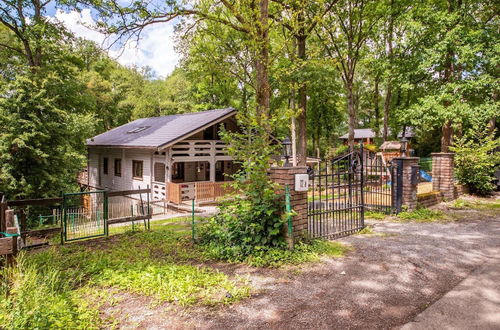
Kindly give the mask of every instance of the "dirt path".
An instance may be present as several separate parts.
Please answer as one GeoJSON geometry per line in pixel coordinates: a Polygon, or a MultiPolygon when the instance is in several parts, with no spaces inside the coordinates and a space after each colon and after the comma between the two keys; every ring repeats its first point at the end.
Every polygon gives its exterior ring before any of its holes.
{"type": "Polygon", "coordinates": [[[123,297],[122,301],[105,310],[105,314],[114,314],[118,319],[122,328],[146,328],[150,329],[171,328],[235,329],[363,329],[370,328],[385,329],[399,327],[407,323],[463,280],[467,275],[482,265],[489,256],[500,253],[500,216],[477,211],[459,211],[462,221],[447,223],[416,223],[372,222],[375,232],[383,235],[359,235],[341,239],[341,241],[354,246],[355,250],[342,259],[327,259],[322,263],[283,270],[258,270],[240,266],[223,269],[229,273],[248,275],[255,292],[252,297],[232,306],[213,309],[193,308],[186,310],[165,305],[152,308],[146,299],[132,296],[123,297]]]}

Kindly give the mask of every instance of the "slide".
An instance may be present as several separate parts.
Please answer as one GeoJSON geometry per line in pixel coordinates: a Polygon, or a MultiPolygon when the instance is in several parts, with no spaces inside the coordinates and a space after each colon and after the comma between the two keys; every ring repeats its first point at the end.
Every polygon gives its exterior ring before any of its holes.
{"type": "Polygon", "coordinates": [[[428,182],[432,182],[432,176],[430,174],[423,170],[420,170],[420,174],[421,178],[428,182]]]}

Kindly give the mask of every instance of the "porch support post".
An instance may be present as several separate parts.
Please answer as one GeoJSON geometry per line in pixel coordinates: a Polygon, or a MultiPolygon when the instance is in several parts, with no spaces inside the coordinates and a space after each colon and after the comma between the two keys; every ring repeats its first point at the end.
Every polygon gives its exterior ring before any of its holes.
{"type": "Polygon", "coordinates": [[[165,152],[165,161],[166,169],[165,184],[168,184],[170,181],[171,183],[172,168],[173,164],[172,159],[170,155],[171,150],[169,147],[165,152]]]}
{"type": "Polygon", "coordinates": [[[216,177],[215,173],[216,157],[216,152],[215,141],[212,141],[211,144],[211,160],[209,161],[210,165],[210,176],[209,180],[212,182],[215,182],[216,177]]]}
{"type": "Polygon", "coordinates": [[[214,182],[215,182],[215,168],[216,160],[214,159],[212,160],[210,160],[210,176],[209,181],[214,182]]]}

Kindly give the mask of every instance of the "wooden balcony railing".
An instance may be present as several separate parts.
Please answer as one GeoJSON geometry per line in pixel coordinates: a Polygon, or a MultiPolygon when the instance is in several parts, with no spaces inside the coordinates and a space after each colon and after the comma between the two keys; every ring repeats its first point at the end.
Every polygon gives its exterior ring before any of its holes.
{"type": "Polygon", "coordinates": [[[202,157],[227,156],[227,145],[223,141],[217,140],[185,140],[172,146],[172,157],[174,160],[178,158],[193,157],[202,157]]]}
{"type": "Polygon", "coordinates": [[[215,201],[221,197],[232,192],[232,188],[230,186],[231,182],[215,182],[203,181],[201,182],[173,183],[168,183],[168,201],[177,204],[190,200],[194,198],[197,201],[215,201]]]}

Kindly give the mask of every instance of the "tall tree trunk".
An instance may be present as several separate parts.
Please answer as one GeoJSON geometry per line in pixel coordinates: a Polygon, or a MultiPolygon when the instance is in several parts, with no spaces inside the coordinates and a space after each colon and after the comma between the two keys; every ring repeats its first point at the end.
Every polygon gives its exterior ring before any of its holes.
{"type": "Polygon", "coordinates": [[[348,144],[351,151],[354,149],[354,130],[356,126],[356,117],[354,99],[353,86],[353,82],[351,78],[346,81],[347,98],[348,118],[348,144]]]}
{"type": "MultiPolygon", "coordinates": [[[[300,112],[297,119],[298,127],[298,159],[299,157],[298,166],[306,166],[307,150],[307,88],[304,80],[302,80],[299,85],[298,94],[298,100],[300,112]]],[[[304,28],[301,28],[298,35],[297,40],[297,54],[299,59],[303,62],[306,60],[306,38],[304,28]]]]}
{"type": "Polygon", "coordinates": [[[393,51],[393,38],[394,16],[394,0],[391,0],[390,5],[390,12],[389,20],[387,36],[386,40],[387,48],[387,56],[389,63],[389,74],[387,78],[386,91],[384,106],[384,115],[383,140],[386,141],[388,137],[388,124],[392,99],[392,73],[393,51]]]}
{"type": "Polygon", "coordinates": [[[453,131],[452,122],[449,120],[443,124],[442,129],[441,148],[441,152],[450,152],[449,148],[451,145],[452,141],[453,131]]]}
{"type": "Polygon", "coordinates": [[[269,57],[269,48],[268,21],[269,17],[268,12],[268,0],[260,0],[260,12],[259,21],[260,25],[258,28],[258,52],[255,65],[256,69],[256,95],[258,123],[264,126],[270,134],[269,118],[270,98],[270,89],[268,73],[269,57]]]}
{"type": "Polygon", "coordinates": [[[392,96],[392,85],[391,78],[388,78],[387,84],[386,97],[385,95],[384,109],[383,130],[383,140],[387,142],[388,136],[388,123],[390,112],[390,107],[392,96]]]}
{"type": "MultiPolygon", "coordinates": [[[[490,135],[494,134],[495,133],[496,125],[496,116],[494,115],[488,122],[488,130],[490,135]]],[[[493,93],[492,98],[495,104],[497,104],[499,97],[499,91],[497,90],[496,89],[493,93]]]]}
{"type": "MultiPolygon", "coordinates": [[[[453,132],[452,120],[445,120],[442,126],[441,147],[441,152],[450,152],[449,148],[452,144],[453,132]]],[[[447,84],[452,83],[454,79],[454,66],[453,61],[454,53],[453,49],[449,48],[446,55],[444,70],[444,83],[447,84]]],[[[454,10],[454,0],[448,0],[448,12],[451,16],[454,10]]],[[[449,101],[444,101],[444,107],[446,108],[451,105],[449,101]]],[[[450,33],[451,28],[448,28],[448,33],[450,33]]]]}
{"type": "Polygon", "coordinates": [[[379,82],[380,78],[378,74],[377,74],[375,78],[374,85],[374,91],[373,98],[375,117],[375,128],[376,136],[378,137],[380,133],[380,117],[379,96],[379,82]]]}

